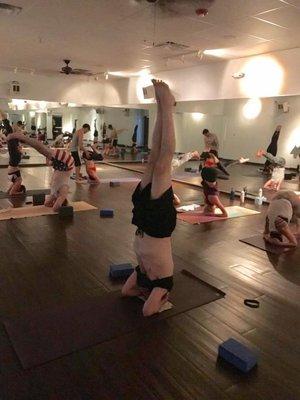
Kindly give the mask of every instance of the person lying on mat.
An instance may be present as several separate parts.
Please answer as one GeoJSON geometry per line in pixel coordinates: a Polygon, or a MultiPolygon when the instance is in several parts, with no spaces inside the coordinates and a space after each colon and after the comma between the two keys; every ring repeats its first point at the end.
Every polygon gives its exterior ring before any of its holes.
{"type": "Polygon", "coordinates": [[[269,167],[273,167],[271,179],[267,181],[264,185],[265,190],[266,189],[279,191],[285,175],[285,168],[286,160],[282,157],[273,156],[271,153],[267,153],[266,151],[262,150],[258,150],[257,154],[257,158],[263,156],[270,162],[269,167]]]}
{"type": "Polygon", "coordinates": [[[4,127],[4,133],[7,138],[7,144],[9,156],[9,163],[7,172],[8,174],[8,181],[10,182],[10,186],[7,192],[10,195],[16,195],[23,194],[26,190],[25,186],[22,183],[22,179],[21,172],[19,167],[22,157],[22,147],[20,144],[18,139],[12,139],[11,137],[13,133],[13,128],[7,118],[6,114],[0,109],[0,118],[4,127]]]}
{"type": "Polygon", "coordinates": [[[267,213],[264,234],[264,239],[269,243],[277,246],[294,247],[298,244],[296,235],[299,235],[300,231],[298,222],[298,218],[300,218],[300,200],[298,195],[292,191],[282,191],[275,195],[270,203],[267,213]],[[296,232],[292,232],[291,225],[292,222],[296,222],[296,232]]]}
{"type": "Polygon", "coordinates": [[[204,214],[209,216],[228,217],[227,211],[226,210],[220,199],[219,194],[217,182],[217,177],[218,171],[214,168],[204,167],[201,172],[203,193],[204,193],[205,204],[204,209],[204,214]],[[215,211],[218,207],[222,212],[222,214],[216,214],[215,211]]]}
{"type": "Polygon", "coordinates": [[[89,183],[96,184],[100,183],[100,179],[98,175],[97,174],[96,166],[93,160],[98,161],[102,161],[103,157],[101,153],[97,150],[97,148],[96,144],[95,144],[91,146],[91,149],[86,151],[82,153],[82,158],[83,158],[85,162],[86,172],[88,176],[89,182],[89,183]]]}
{"type": "Polygon", "coordinates": [[[151,153],[141,181],[136,188],[133,194],[132,199],[134,205],[132,223],[137,226],[134,243],[134,248],[139,265],[128,279],[122,289],[122,295],[127,296],[137,296],[146,295],[146,300],[143,307],[143,316],[149,316],[158,313],[162,306],[167,302],[169,294],[173,286],[173,275],[174,265],[172,255],[171,237],[176,225],[176,210],[173,203],[173,193],[171,175],[171,165],[175,148],[175,134],[172,110],[175,101],[166,83],[152,79],[157,105],[157,116],[153,133],[151,153]]]}
{"type": "Polygon", "coordinates": [[[27,144],[35,149],[40,153],[46,157],[47,165],[51,165],[54,170],[52,177],[50,186],[51,192],[49,196],[48,195],[44,204],[47,207],[52,207],[56,213],[60,208],[60,207],[68,204],[67,198],[68,194],[70,177],[74,168],[74,159],[68,151],[61,149],[52,149],[46,146],[41,142],[36,139],[30,138],[20,133],[12,133],[7,140],[16,139],[27,144]]]}

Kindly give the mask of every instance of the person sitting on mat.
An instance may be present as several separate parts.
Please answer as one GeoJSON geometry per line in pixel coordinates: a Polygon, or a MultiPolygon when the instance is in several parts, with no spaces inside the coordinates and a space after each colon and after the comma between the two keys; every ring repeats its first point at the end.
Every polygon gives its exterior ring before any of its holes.
{"type": "Polygon", "coordinates": [[[128,279],[122,289],[122,295],[127,296],[135,296],[148,295],[143,307],[143,316],[150,316],[158,312],[167,301],[173,285],[173,276],[174,266],[172,254],[171,237],[176,225],[176,210],[173,203],[173,193],[171,175],[171,165],[175,148],[175,135],[172,109],[175,103],[174,99],[167,84],[156,80],[152,80],[157,104],[157,117],[153,133],[151,153],[144,173],[140,182],[133,193],[132,200],[134,205],[132,223],[138,227],[135,234],[134,248],[139,265],[128,279]]]}
{"type": "Polygon", "coordinates": [[[97,184],[100,183],[100,179],[98,175],[97,174],[96,166],[93,160],[98,161],[102,161],[103,157],[101,153],[97,150],[97,148],[96,144],[95,144],[91,146],[91,150],[90,150],[83,152],[82,157],[83,158],[85,162],[86,172],[88,176],[89,180],[89,183],[97,184]]]}
{"type": "Polygon", "coordinates": [[[22,183],[22,179],[21,172],[19,167],[22,157],[22,147],[20,144],[18,139],[12,139],[11,136],[13,133],[13,129],[5,113],[0,110],[0,118],[4,127],[4,131],[7,139],[7,144],[9,156],[9,163],[7,172],[8,174],[8,179],[11,184],[7,192],[11,196],[22,194],[26,191],[25,187],[22,183]]]}
{"type": "Polygon", "coordinates": [[[217,177],[218,171],[214,168],[208,167],[204,167],[201,172],[202,179],[202,184],[205,201],[204,211],[204,215],[222,217],[229,217],[226,210],[219,197],[219,194],[217,182],[217,177]],[[216,208],[219,208],[222,212],[222,214],[216,214],[215,211],[216,208]]]}
{"type": "Polygon", "coordinates": [[[274,196],[271,201],[268,209],[267,214],[264,232],[264,238],[268,243],[279,246],[292,247],[298,246],[296,235],[300,233],[298,221],[300,217],[300,200],[298,195],[292,191],[281,191],[274,196]],[[297,227],[297,232],[293,232],[290,224],[295,220],[297,227]],[[287,239],[287,241],[283,239],[287,239]]]}
{"type": "Polygon", "coordinates": [[[70,178],[75,165],[74,160],[70,153],[68,151],[61,149],[52,149],[46,146],[41,142],[36,139],[30,138],[20,133],[13,133],[7,140],[16,139],[27,144],[35,149],[40,153],[46,157],[47,165],[51,165],[54,170],[50,186],[51,192],[49,197],[48,195],[44,204],[47,207],[52,207],[56,213],[60,208],[60,207],[68,204],[67,197],[68,195],[70,178]]]}
{"type": "Polygon", "coordinates": [[[284,181],[286,160],[282,157],[273,156],[271,153],[267,153],[267,152],[263,150],[259,150],[257,153],[257,157],[259,157],[264,156],[270,163],[270,167],[274,166],[273,167],[272,175],[270,179],[264,184],[264,188],[270,190],[274,190],[279,191],[282,183],[284,181]]]}

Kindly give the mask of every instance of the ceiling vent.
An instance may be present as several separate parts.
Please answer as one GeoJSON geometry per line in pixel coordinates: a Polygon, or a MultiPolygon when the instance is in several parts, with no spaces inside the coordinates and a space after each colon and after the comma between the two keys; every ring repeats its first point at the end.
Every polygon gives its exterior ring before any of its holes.
{"type": "Polygon", "coordinates": [[[153,48],[163,48],[168,49],[172,51],[180,51],[185,50],[189,48],[189,46],[183,44],[172,42],[174,41],[166,41],[166,42],[154,44],[153,48]]]}
{"type": "Polygon", "coordinates": [[[4,3],[0,2],[0,15],[6,14],[7,15],[15,15],[19,14],[22,10],[22,7],[20,7],[4,3]]]}

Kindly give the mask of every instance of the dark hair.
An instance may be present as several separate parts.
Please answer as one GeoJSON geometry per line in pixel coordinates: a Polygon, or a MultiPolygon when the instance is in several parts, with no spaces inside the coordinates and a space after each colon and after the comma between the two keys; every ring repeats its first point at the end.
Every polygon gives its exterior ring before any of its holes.
{"type": "Polygon", "coordinates": [[[82,128],[87,129],[90,131],[90,125],[86,123],[84,124],[83,124],[82,128]]]}
{"type": "Polygon", "coordinates": [[[202,133],[205,134],[209,133],[209,130],[206,128],[205,128],[202,133]]]}
{"type": "Polygon", "coordinates": [[[204,181],[211,182],[215,182],[217,178],[217,170],[214,168],[208,167],[204,167],[201,172],[201,176],[204,181]]]}
{"type": "Polygon", "coordinates": [[[19,120],[17,123],[18,126],[22,126],[25,124],[23,122],[19,120]]]}
{"type": "Polygon", "coordinates": [[[108,129],[112,130],[113,128],[113,127],[110,123],[108,126],[108,129]]]}

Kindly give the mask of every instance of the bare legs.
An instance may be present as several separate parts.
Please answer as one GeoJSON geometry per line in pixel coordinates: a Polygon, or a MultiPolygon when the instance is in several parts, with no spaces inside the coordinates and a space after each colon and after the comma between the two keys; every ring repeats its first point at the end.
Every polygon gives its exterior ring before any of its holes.
{"type": "Polygon", "coordinates": [[[168,86],[164,83],[153,80],[153,82],[157,103],[157,116],[153,134],[151,151],[147,167],[142,179],[141,184],[142,189],[152,181],[152,187],[151,194],[153,199],[158,198],[171,186],[171,165],[175,149],[175,134],[172,111],[175,100],[170,91],[168,86]]]}

